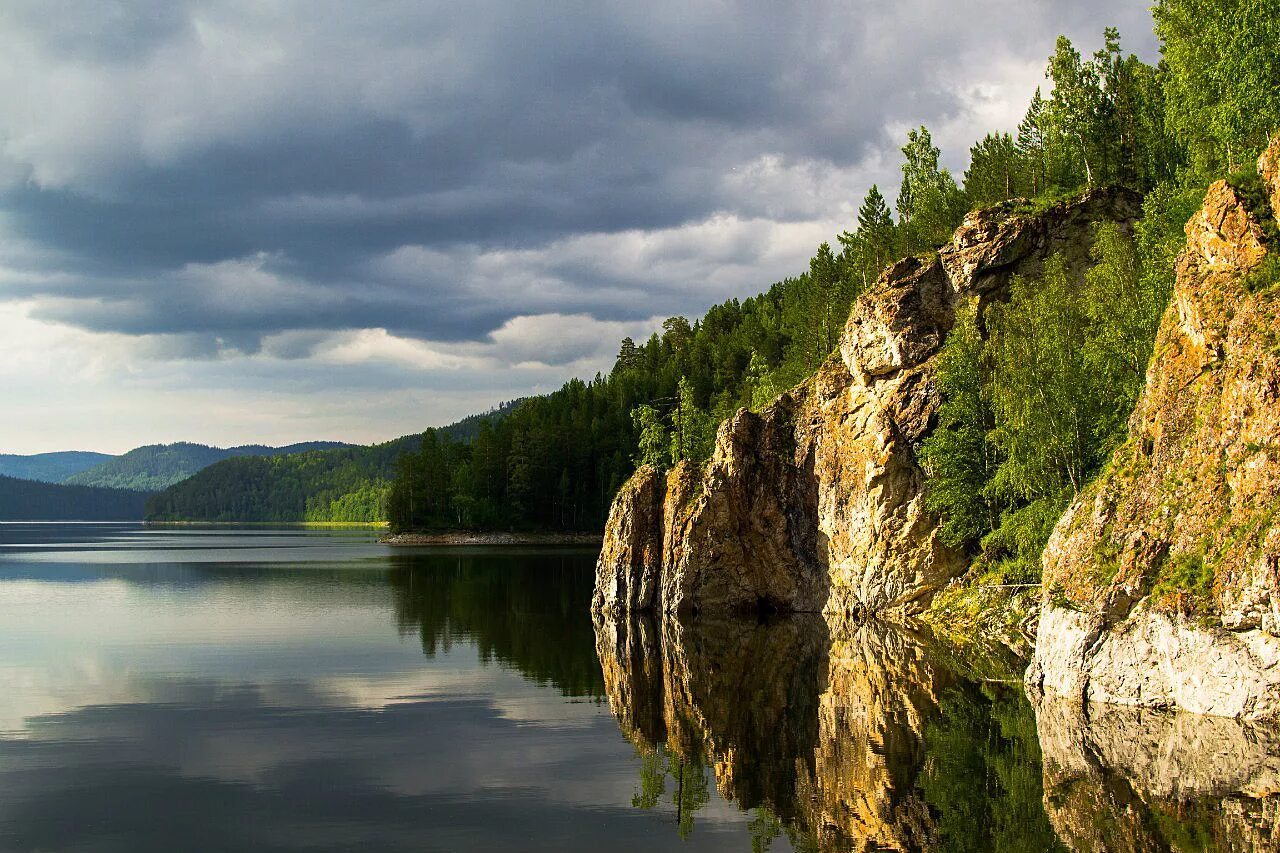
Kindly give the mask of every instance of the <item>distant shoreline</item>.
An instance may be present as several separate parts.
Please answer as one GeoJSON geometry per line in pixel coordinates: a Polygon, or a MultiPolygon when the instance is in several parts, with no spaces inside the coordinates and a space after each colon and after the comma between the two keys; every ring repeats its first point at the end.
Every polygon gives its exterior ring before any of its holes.
{"type": "Polygon", "coordinates": [[[251,521],[207,521],[187,520],[181,521],[163,520],[147,520],[140,522],[149,527],[265,527],[288,528],[344,528],[367,529],[387,529],[388,522],[346,522],[324,521],[281,521],[277,522],[251,521]]]}
{"type": "Polygon", "coordinates": [[[566,533],[445,531],[436,533],[409,533],[393,534],[380,538],[379,543],[394,546],[431,545],[565,545],[598,546],[602,544],[604,533],[566,533]]]}

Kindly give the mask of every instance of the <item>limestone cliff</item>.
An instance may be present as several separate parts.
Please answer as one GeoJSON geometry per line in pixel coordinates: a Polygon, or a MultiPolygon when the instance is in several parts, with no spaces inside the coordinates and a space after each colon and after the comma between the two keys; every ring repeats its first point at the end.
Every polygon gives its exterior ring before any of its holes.
{"type": "Polygon", "coordinates": [[[1129,437],[1100,477],[1065,511],[1044,553],[1044,600],[1029,687],[1075,698],[1254,718],[1280,715],[1280,527],[1276,524],[1280,498],[1280,299],[1265,235],[1269,217],[1280,213],[1280,137],[1259,164],[1273,210],[1221,180],[1210,187],[1201,210],[1186,226],[1187,246],[1178,263],[1174,296],[1162,320],[1145,388],[1129,423],[1129,437]]]}
{"type": "Polygon", "coordinates": [[[669,613],[757,609],[908,614],[924,608],[934,592],[965,568],[964,559],[938,541],[936,520],[923,507],[924,480],[914,449],[933,427],[939,399],[934,380],[934,360],[962,302],[1003,299],[1012,275],[1035,276],[1046,258],[1061,252],[1075,274],[1083,274],[1096,223],[1107,220],[1130,224],[1139,212],[1138,198],[1127,190],[1098,190],[1035,212],[1019,201],[972,213],[934,258],[898,261],[854,304],[837,353],[813,377],[757,413],[742,410],[720,427],[712,457],[703,468],[685,464],[665,473],[643,467],[621,491],[611,510],[599,563],[594,608],[612,614],[653,610],[669,613]]]}

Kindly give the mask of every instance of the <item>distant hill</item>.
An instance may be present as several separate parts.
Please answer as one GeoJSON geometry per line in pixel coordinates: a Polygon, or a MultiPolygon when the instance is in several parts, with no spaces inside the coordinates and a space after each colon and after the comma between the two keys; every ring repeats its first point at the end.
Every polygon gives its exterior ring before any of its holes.
{"type": "MultiPolygon", "coordinates": [[[[370,446],[351,446],[283,455],[243,455],[222,460],[151,497],[147,503],[147,519],[164,521],[385,521],[385,498],[398,456],[421,447],[422,434],[413,434],[370,446]]],[[[458,442],[469,442],[478,434],[483,425],[504,417],[520,401],[512,401],[486,413],[470,416],[437,431],[458,442]]]]}
{"type": "Polygon", "coordinates": [[[142,521],[146,496],[144,492],[92,487],[64,485],[0,476],[0,521],[44,521],[65,520],[88,521],[142,521]]]}
{"type": "Polygon", "coordinates": [[[62,451],[28,455],[0,454],[0,476],[54,483],[63,482],[67,478],[114,458],[111,454],[82,451],[62,451]]]}
{"type": "Polygon", "coordinates": [[[259,445],[245,445],[226,449],[185,442],[163,445],[142,446],[117,457],[111,457],[92,467],[69,476],[63,481],[67,484],[147,491],[159,491],[188,478],[210,465],[234,457],[262,457],[318,450],[335,449],[349,446],[343,443],[319,441],[301,443],[278,448],[259,445]]]}

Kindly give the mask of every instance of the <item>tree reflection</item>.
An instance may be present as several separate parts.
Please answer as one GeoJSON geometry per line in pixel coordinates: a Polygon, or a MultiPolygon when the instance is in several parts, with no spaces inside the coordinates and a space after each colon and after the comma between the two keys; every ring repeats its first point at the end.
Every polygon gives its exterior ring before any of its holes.
{"type": "Polygon", "coordinates": [[[388,578],[395,595],[396,618],[401,632],[419,634],[424,654],[431,656],[448,651],[456,642],[474,643],[483,662],[500,662],[536,682],[555,686],[566,696],[601,698],[605,691],[597,658],[593,652],[594,638],[589,609],[594,572],[594,554],[543,551],[525,553],[449,555],[431,554],[397,554],[388,578]]]}

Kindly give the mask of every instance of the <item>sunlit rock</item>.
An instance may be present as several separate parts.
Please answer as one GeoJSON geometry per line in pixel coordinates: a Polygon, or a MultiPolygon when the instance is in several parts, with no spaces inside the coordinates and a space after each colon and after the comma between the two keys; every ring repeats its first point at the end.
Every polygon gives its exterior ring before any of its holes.
{"type": "Polygon", "coordinates": [[[914,449],[933,427],[939,401],[933,364],[962,300],[1002,300],[1013,275],[1036,275],[1047,257],[1061,252],[1075,275],[1088,267],[1094,227],[1102,220],[1130,225],[1140,209],[1137,196],[1125,190],[1097,190],[1037,212],[1020,200],[971,214],[933,260],[909,259],[893,264],[853,306],[838,349],[815,375],[756,414],[743,410],[720,426],[713,455],[703,468],[683,463],[664,476],[644,467],[620,493],[612,508],[598,567],[596,609],[610,614],[649,610],[682,614],[764,610],[905,615],[922,611],[936,591],[965,568],[965,557],[939,542],[936,519],[923,507],[924,479],[914,449]]]}

